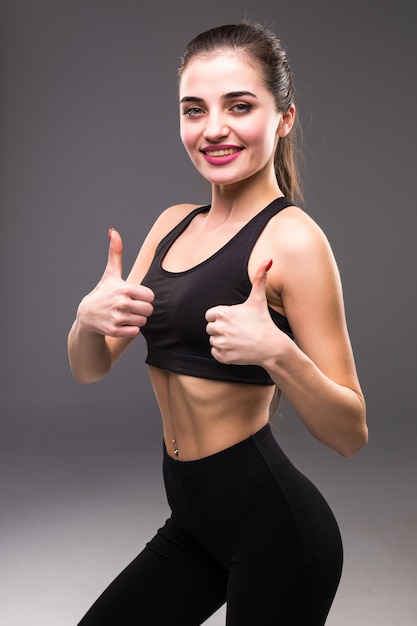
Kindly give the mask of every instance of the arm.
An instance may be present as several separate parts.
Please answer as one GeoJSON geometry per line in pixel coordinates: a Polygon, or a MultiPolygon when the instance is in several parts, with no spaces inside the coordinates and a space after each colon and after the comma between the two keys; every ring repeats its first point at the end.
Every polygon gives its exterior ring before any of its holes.
{"type": "Polygon", "coordinates": [[[328,242],[315,223],[302,215],[279,222],[279,228],[271,229],[271,250],[279,250],[268,273],[264,262],[254,274],[252,291],[246,303],[233,307],[216,307],[207,313],[208,327],[213,355],[224,363],[254,363],[264,367],[288,399],[306,426],[318,440],[334,449],[344,456],[352,456],[361,449],[368,439],[365,418],[365,401],[359,384],[346,325],[339,274],[328,242]],[[295,343],[273,324],[267,308],[268,299],[271,304],[280,302],[294,332],[295,343]]]}
{"type": "Polygon", "coordinates": [[[122,277],[122,241],[120,235],[112,229],[109,232],[110,244],[107,266],[101,279],[95,288],[83,298],[78,308],[76,319],[73,324],[68,337],[68,353],[71,369],[75,378],[81,383],[90,383],[98,380],[105,376],[138,334],[153,310],[152,304],[154,296],[151,290],[140,284],[151,262],[157,245],[163,236],[188,212],[195,207],[190,205],[178,205],[163,212],[150,231],[143,244],[131,271],[125,281],[122,277]]]}
{"type": "MultiPolygon", "coordinates": [[[[76,318],[68,336],[68,351],[70,366],[75,378],[81,383],[91,383],[103,377],[139,333],[152,311],[153,294],[151,290],[139,284],[143,276],[139,276],[140,271],[132,271],[125,282],[122,277],[122,240],[117,231],[109,230],[110,242],[108,260],[103,276],[95,288],[83,298],[78,308],[76,318]]],[[[141,265],[140,260],[137,265],[141,265]]]]}
{"type": "Polygon", "coordinates": [[[345,317],[342,288],[338,269],[328,242],[321,230],[305,215],[300,219],[290,220],[279,244],[282,254],[282,272],[271,273],[272,283],[281,293],[281,299],[295,337],[295,343],[287,341],[280,354],[266,360],[265,364],[272,378],[280,384],[282,390],[308,428],[316,438],[345,456],[353,456],[367,443],[366,411],[364,397],[359,383],[345,317]]]}

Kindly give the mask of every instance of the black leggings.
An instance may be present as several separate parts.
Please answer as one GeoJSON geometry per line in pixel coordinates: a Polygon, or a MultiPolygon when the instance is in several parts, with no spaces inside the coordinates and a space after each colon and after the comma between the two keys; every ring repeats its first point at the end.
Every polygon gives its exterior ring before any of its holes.
{"type": "Polygon", "coordinates": [[[290,462],[279,447],[268,424],[256,434],[226,450],[196,461],[175,460],[168,456],[164,447],[164,479],[172,515],[140,554],[115,580],[100,597],[81,621],[78,626],[198,626],[227,601],[227,626],[320,626],[324,624],[339,583],[342,566],[342,548],[339,530],[333,515],[322,495],[290,462]]]}

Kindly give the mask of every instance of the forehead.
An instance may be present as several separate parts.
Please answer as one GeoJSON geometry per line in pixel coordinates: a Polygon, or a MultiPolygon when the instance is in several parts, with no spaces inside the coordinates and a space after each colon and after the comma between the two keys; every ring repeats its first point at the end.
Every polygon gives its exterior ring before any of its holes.
{"type": "Polygon", "coordinates": [[[222,92],[222,93],[246,89],[250,91],[258,91],[265,90],[265,86],[260,68],[244,53],[229,51],[220,51],[214,54],[194,57],[187,65],[182,74],[179,87],[181,97],[185,95],[191,96],[198,95],[195,91],[210,93],[222,92]]]}

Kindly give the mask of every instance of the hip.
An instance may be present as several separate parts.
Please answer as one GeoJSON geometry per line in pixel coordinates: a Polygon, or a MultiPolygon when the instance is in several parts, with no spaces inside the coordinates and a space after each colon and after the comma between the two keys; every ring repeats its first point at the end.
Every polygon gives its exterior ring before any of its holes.
{"type": "Polygon", "coordinates": [[[168,501],[175,519],[192,534],[196,534],[208,546],[221,546],[220,554],[232,554],[235,543],[244,542],[260,530],[274,542],[285,541],[286,534],[298,540],[312,557],[315,553],[329,549],[341,551],[341,541],[338,525],[329,505],[317,487],[292,464],[277,442],[268,423],[253,435],[226,449],[201,459],[190,461],[177,460],[168,455],[164,445],[164,478],[168,501]]]}

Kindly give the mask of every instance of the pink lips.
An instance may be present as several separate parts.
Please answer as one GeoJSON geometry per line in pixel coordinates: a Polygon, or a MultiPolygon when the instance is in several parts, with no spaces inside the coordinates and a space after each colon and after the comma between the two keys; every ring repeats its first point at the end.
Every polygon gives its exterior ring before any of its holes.
{"type": "Polygon", "coordinates": [[[215,165],[224,165],[234,160],[238,157],[242,150],[240,147],[231,145],[221,144],[222,145],[206,146],[200,150],[204,158],[208,163],[215,165]]]}

